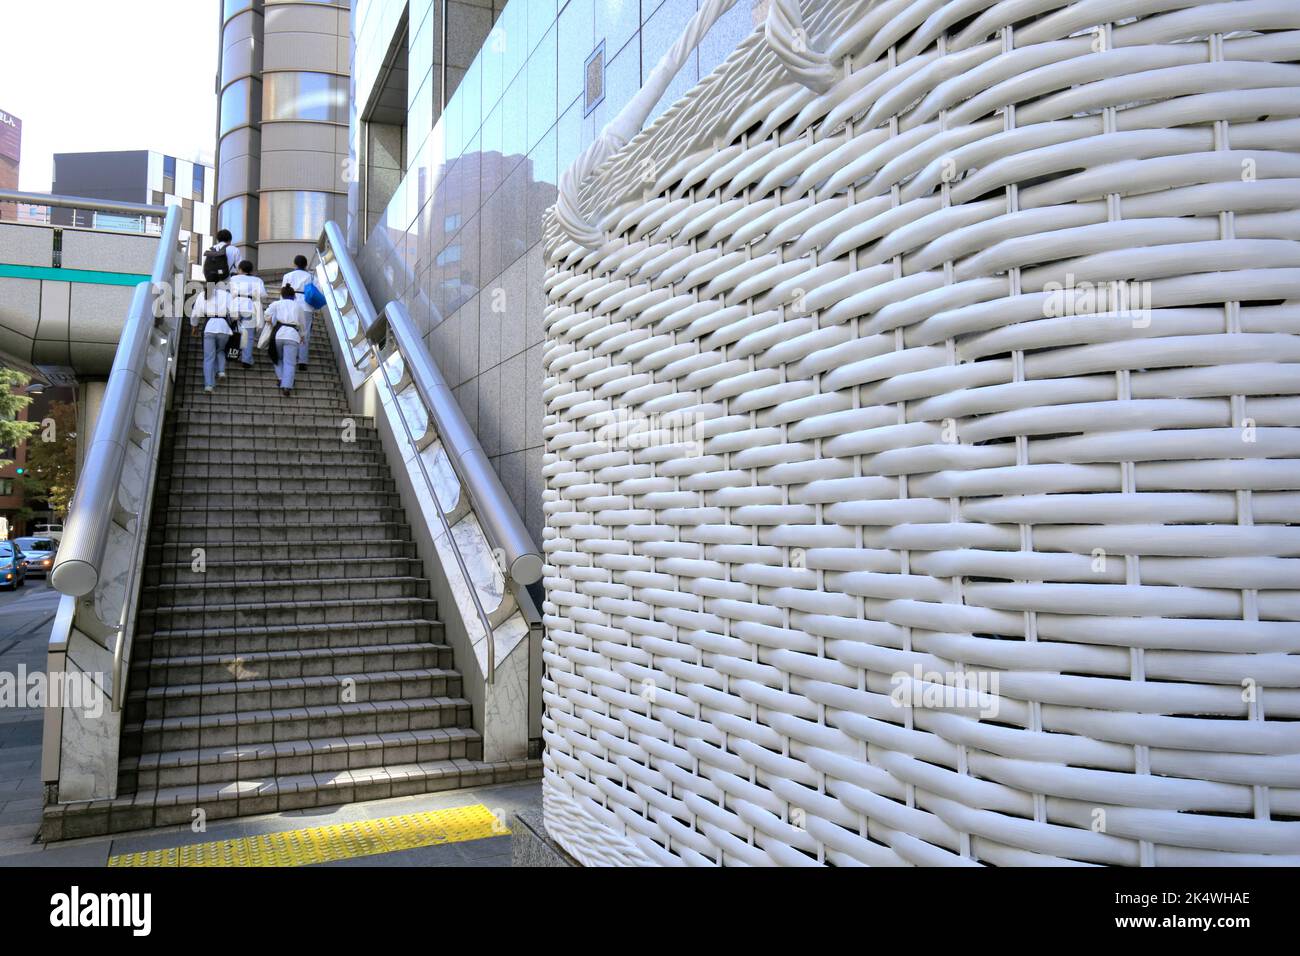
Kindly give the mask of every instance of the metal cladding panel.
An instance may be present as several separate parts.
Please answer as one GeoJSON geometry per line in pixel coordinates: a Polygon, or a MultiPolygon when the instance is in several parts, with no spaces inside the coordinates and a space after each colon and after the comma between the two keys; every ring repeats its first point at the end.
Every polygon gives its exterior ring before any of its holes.
{"type": "MultiPolygon", "coordinates": [[[[63,232],[62,268],[72,270],[88,270],[149,276],[157,252],[158,238],[151,235],[136,236],[68,229],[63,232]]],[[[116,316],[120,324],[122,316],[116,316]]]]}
{"type": "Polygon", "coordinates": [[[52,263],[53,251],[53,230],[24,224],[0,223],[0,264],[15,266],[49,267],[52,263]]]}

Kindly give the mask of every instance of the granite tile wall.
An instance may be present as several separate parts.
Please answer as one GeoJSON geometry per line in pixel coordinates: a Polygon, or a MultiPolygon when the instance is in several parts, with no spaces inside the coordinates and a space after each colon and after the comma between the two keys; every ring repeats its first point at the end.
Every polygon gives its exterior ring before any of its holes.
{"type": "MultiPolygon", "coordinates": [[[[381,220],[370,229],[358,260],[376,307],[401,297],[531,533],[540,543],[542,525],[543,263],[540,242],[543,213],[554,203],[559,176],[633,96],[697,10],[697,0],[471,0],[410,0],[409,97],[412,111],[407,128],[408,170],[381,220]],[[604,99],[589,112],[584,101],[585,64],[603,42],[605,55],[604,99]],[[442,54],[438,3],[449,2],[446,84],[451,93],[444,110],[430,117],[442,54]],[[467,59],[464,36],[486,36],[467,59]]],[[[755,0],[740,0],[709,32],[652,113],[652,120],[724,59],[754,28],[755,0]]],[[[402,21],[397,0],[358,0],[355,15],[354,75],[360,104],[374,87],[383,56],[402,21]]]]}

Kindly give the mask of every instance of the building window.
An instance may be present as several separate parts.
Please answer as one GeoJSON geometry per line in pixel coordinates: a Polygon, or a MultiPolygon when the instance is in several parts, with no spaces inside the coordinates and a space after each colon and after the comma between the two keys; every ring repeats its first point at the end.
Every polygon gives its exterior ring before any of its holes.
{"type": "Polygon", "coordinates": [[[347,123],[348,89],[347,79],[336,75],[312,72],[265,73],[264,78],[263,119],[269,121],[276,120],[347,123]]]}
{"type": "Polygon", "coordinates": [[[192,198],[196,201],[202,202],[204,198],[205,186],[205,167],[196,163],[193,168],[192,198]]]}
{"type": "Polygon", "coordinates": [[[169,156],[163,156],[163,187],[162,192],[168,195],[176,195],[176,158],[169,156]]]}
{"type": "Polygon", "coordinates": [[[14,479],[5,478],[0,480],[0,497],[6,497],[14,495],[14,479]]]}
{"type": "Polygon", "coordinates": [[[247,125],[256,125],[261,121],[256,109],[261,105],[260,82],[247,77],[232,83],[222,94],[220,108],[220,135],[223,136],[232,130],[247,125]]]}
{"type": "Polygon", "coordinates": [[[331,194],[322,192],[262,192],[262,213],[260,222],[259,241],[317,241],[327,219],[331,194]]]}

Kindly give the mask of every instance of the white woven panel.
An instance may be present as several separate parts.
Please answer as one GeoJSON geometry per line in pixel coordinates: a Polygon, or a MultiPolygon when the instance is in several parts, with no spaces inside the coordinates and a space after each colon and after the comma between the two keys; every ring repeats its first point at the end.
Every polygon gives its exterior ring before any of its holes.
{"type": "Polygon", "coordinates": [[[1184,0],[803,2],[811,49],[827,53],[839,77],[825,94],[799,85],[758,31],[722,67],[596,172],[582,188],[580,213],[605,236],[591,252],[567,239],[553,219],[548,230],[545,754],[548,828],[584,862],[680,864],[1300,864],[1300,307],[1300,64],[1300,3],[1279,0],[1198,4],[1184,0]]]}

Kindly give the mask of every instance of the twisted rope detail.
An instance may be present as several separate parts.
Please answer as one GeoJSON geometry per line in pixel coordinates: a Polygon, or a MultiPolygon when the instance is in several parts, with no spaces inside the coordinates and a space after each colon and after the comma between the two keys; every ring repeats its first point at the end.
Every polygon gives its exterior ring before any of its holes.
{"type": "MultiPolygon", "coordinates": [[[[647,118],[689,56],[721,16],[735,4],[736,0],[706,0],[673,46],[665,53],[640,90],[605,128],[595,141],[561,176],[554,212],[556,221],[565,234],[582,248],[595,249],[603,239],[603,231],[596,225],[588,222],[580,210],[578,197],[582,185],[590,175],[640,131],[647,118]]],[[[826,55],[812,49],[798,0],[772,0],[764,29],[765,38],[774,52],[796,80],[811,90],[823,93],[834,81],[838,73],[826,55]]]]}

